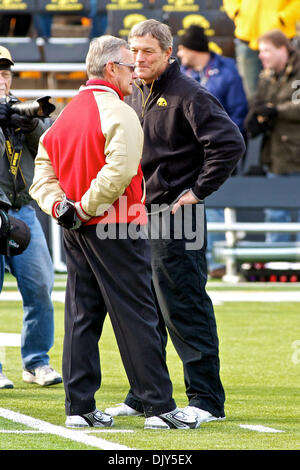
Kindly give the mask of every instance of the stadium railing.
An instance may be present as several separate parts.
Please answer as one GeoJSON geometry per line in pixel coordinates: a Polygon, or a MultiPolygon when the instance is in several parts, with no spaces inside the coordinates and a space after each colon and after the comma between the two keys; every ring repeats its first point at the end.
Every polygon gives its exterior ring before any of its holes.
{"type": "Polygon", "coordinates": [[[239,280],[238,269],[238,263],[248,261],[295,261],[300,260],[300,243],[296,241],[284,243],[268,243],[264,241],[252,241],[246,238],[250,235],[266,234],[270,232],[300,234],[300,223],[296,222],[284,223],[269,223],[252,220],[251,211],[257,217],[258,211],[262,211],[266,208],[283,209],[294,211],[300,211],[300,177],[282,177],[274,178],[247,176],[233,176],[226,181],[220,189],[207,198],[205,202],[206,208],[224,208],[224,222],[208,222],[208,231],[225,233],[225,241],[215,243],[213,250],[216,258],[225,262],[226,274],[222,279],[226,281],[235,282],[239,280]],[[242,211],[244,220],[238,220],[242,211]]]}

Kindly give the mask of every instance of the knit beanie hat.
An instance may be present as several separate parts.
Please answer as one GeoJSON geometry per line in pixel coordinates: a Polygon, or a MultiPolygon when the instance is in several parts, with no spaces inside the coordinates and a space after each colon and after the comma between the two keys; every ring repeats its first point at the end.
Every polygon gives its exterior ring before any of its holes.
{"type": "Polygon", "coordinates": [[[178,44],[183,46],[189,49],[194,50],[200,52],[209,52],[208,40],[203,28],[197,25],[191,25],[181,37],[178,44]]]}

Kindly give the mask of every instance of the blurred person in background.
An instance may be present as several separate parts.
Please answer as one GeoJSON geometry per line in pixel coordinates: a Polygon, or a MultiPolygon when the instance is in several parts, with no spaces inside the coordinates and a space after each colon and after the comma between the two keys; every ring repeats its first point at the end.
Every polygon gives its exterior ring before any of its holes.
{"type": "MultiPolygon", "coordinates": [[[[300,139],[299,135],[300,117],[300,102],[294,85],[300,80],[300,53],[292,45],[288,37],[279,30],[273,30],[263,35],[258,39],[259,51],[259,57],[263,66],[263,70],[260,76],[256,92],[249,103],[249,110],[245,123],[250,136],[255,137],[261,133],[263,137],[261,153],[261,163],[266,171],[267,177],[274,178],[279,177],[300,176],[300,139]]],[[[289,210],[266,209],[265,213],[267,222],[291,222],[291,214],[289,210]]],[[[287,233],[267,233],[266,242],[286,242],[290,240],[291,235],[287,233]]],[[[300,209],[297,220],[300,221],[300,209]]],[[[296,237],[300,242],[300,233],[296,237]]]]}
{"type": "Polygon", "coordinates": [[[274,29],[279,29],[290,39],[296,37],[296,24],[300,17],[300,0],[223,0],[223,6],[226,13],[235,22],[235,49],[238,69],[243,81],[246,94],[248,99],[252,97],[256,90],[259,74],[262,69],[262,65],[258,55],[258,38],[263,34],[274,29]]]}

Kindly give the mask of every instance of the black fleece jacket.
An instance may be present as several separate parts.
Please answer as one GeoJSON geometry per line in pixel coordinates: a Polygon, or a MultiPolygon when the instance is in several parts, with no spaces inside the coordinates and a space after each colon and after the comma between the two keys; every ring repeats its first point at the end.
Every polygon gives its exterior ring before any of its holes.
{"type": "Polygon", "coordinates": [[[244,140],[238,128],[231,120],[217,99],[195,81],[181,72],[177,59],[173,59],[162,75],[150,85],[145,85],[139,80],[135,83],[133,94],[127,98],[127,102],[134,108],[140,119],[144,132],[144,144],[142,160],[142,167],[146,182],[147,193],[147,205],[154,203],[160,204],[165,203],[170,204],[184,190],[191,189],[196,197],[201,200],[219,188],[231,174],[245,150],[244,140]]]}

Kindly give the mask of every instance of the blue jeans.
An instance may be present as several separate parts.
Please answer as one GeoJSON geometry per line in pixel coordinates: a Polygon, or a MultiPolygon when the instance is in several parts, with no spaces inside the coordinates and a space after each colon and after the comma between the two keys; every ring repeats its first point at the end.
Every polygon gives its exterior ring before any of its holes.
{"type": "MultiPolygon", "coordinates": [[[[273,222],[280,223],[284,222],[287,223],[291,222],[291,213],[289,210],[281,209],[265,209],[265,222],[273,222]]],[[[266,234],[265,241],[271,243],[278,242],[289,242],[291,239],[291,235],[288,233],[279,233],[271,232],[266,234]]],[[[287,174],[280,174],[280,175],[268,172],[266,176],[270,178],[283,177],[296,176],[300,176],[300,172],[296,172],[287,174]]],[[[298,232],[295,239],[300,243],[300,234],[298,232]]],[[[300,222],[300,210],[299,208],[298,213],[297,221],[300,222]]],[[[300,201],[299,206],[300,208],[300,201]]]]}
{"type": "Polygon", "coordinates": [[[258,56],[258,51],[249,48],[247,43],[235,38],[235,49],[237,65],[238,70],[243,82],[245,92],[248,99],[252,97],[256,90],[258,81],[259,74],[262,69],[262,65],[260,60],[258,56]]]}
{"type": "MultiPolygon", "coordinates": [[[[1,255],[0,256],[0,294],[2,289],[3,284],[5,268],[5,257],[1,255]]],[[[2,371],[2,366],[0,362],[0,374],[2,371]]]]}
{"type": "Polygon", "coordinates": [[[92,20],[92,26],[90,34],[90,38],[92,39],[100,36],[105,34],[107,27],[107,13],[106,11],[98,12],[97,14],[97,1],[95,0],[90,0],[90,14],[89,16],[92,20]]]}
{"type": "MultiPolygon", "coordinates": [[[[208,232],[207,237],[207,247],[206,254],[208,269],[210,271],[220,268],[224,266],[224,264],[216,262],[213,255],[213,245],[215,242],[225,240],[224,234],[215,232],[208,232]]],[[[207,222],[224,222],[224,209],[206,209],[206,216],[207,222]]]]}
{"type": "Polygon", "coordinates": [[[33,17],[33,21],[38,37],[42,37],[49,38],[51,37],[51,30],[53,19],[53,15],[41,14],[34,14],[33,17]]]}
{"type": "Polygon", "coordinates": [[[43,230],[37,218],[34,208],[29,205],[25,205],[19,210],[10,210],[9,213],[15,217],[22,220],[29,226],[31,233],[31,240],[26,250],[20,255],[6,257],[6,262],[12,274],[16,277],[19,290],[22,296],[23,302],[23,326],[21,336],[21,352],[23,368],[30,369],[49,363],[49,359],[48,352],[54,344],[54,311],[51,296],[54,280],[54,270],[43,230]]]}

